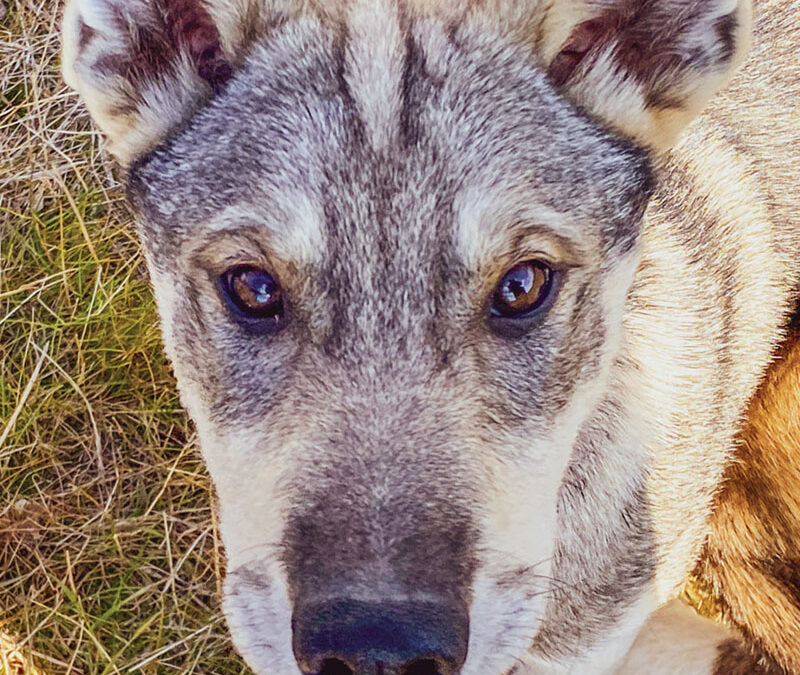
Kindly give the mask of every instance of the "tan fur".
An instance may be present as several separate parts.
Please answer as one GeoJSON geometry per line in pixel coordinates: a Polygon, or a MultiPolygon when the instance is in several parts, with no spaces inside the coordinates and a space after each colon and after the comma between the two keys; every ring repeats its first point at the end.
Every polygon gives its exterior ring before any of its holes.
{"type": "Polygon", "coordinates": [[[711,523],[712,529],[697,571],[699,577],[722,599],[725,616],[791,672],[800,672],[800,507],[800,330],[795,330],[787,341],[750,406],[747,426],[743,431],[736,461],[729,466],[711,523]]]}

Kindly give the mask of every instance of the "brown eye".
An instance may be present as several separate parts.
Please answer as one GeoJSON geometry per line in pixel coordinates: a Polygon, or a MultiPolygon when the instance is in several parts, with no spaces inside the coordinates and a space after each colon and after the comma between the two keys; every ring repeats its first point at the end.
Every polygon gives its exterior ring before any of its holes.
{"type": "Polygon", "coordinates": [[[263,328],[277,327],[285,316],[285,304],[280,286],[271,275],[264,270],[253,266],[237,266],[226,271],[220,278],[220,285],[223,296],[236,318],[250,325],[257,323],[263,328]]]}
{"type": "Polygon", "coordinates": [[[551,294],[553,283],[553,271],[546,263],[536,260],[521,263],[512,268],[505,274],[496,287],[492,297],[491,313],[493,317],[497,317],[515,319],[526,318],[542,306],[551,294]]]}

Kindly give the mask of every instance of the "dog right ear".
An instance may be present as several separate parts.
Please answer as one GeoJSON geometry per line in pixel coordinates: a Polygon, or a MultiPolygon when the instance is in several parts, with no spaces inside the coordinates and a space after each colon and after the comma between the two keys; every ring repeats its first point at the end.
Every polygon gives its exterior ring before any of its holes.
{"type": "Polygon", "coordinates": [[[244,20],[252,21],[254,14],[248,0],[67,0],[62,31],[62,72],[67,83],[79,92],[94,120],[110,141],[109,150],[125,165],[150,150],[225,84],[246,47],[244,20]]]}
{"type": "Polygon", "coordinates": [[[554,0],[545,4],[545,14],[540,26],[541,38],[536,48],[552,82],[572,102],[638,144],[660,153],[672,147],[688,124],[702,111],[714,95],[726,85],[746,56],[751,42],[752,14],[751,0],[554,0]]]}

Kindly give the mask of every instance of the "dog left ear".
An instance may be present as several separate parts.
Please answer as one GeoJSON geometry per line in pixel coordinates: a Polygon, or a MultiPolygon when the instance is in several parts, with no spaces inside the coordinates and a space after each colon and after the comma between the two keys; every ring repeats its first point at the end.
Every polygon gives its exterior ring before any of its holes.
{"type": "Polygon", "coordinates": [[[79,92],[95,121],[108,138],[110,151],[125,165],[147,152],[224,86],[246,49],[244,23],[258,19],[253,0],[68,0],[63,20],[62,69],[65,81],[79,92]]]}
{"type": "Polygon", "coordinates": [[[752,12],[750,0],[556,0],[548,10],[543,32],[546,37],[539,46],[551,80],[573,102],[640,144],[658,152],[665,151],[675,143],[680,133],[729,80],[746,55],[750,45],[752,12]]]}

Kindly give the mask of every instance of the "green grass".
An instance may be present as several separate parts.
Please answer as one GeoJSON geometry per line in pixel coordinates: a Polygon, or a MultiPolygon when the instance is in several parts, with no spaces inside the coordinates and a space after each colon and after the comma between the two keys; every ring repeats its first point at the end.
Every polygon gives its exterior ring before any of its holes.
{"type": "Polygon", "coordinates": [[[179,404],[172,375],[162,351],[156,313],[131,216],[122,199],[120,180],[76,96],[61,83],[58,67],[58,20],[61,7],[42,0],[11,0],[0,22],[0,675],[40,672],[51,674],[170,673],[249,673],[233,649],[218,607],[224,561],[213,512],[211,487],[193,445],[192,429],[179,404]]]}

